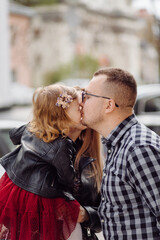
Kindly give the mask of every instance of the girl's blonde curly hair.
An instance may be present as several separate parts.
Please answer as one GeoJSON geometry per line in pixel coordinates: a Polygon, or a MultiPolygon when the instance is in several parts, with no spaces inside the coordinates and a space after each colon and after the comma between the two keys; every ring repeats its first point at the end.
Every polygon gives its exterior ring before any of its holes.
{"type": "Polygon", "coordinates": [[[57,100],[57,99],[60,95],[65,93],[66,94],[70,95],[73,99],[73,100],[78,98],[77,92],[75,88],[71,87],[64,86],[56,84],[55,84],[43,87],[40,87],[34,91],[32,102],[33,102],[33,118],[30,123],[28,127],[29,131],[36,135],[39,138],[46,142],[50,142],[60,136],[58,135],[66,136],[69,132],[69,128],[74,124],[73,122],[69,117],[66,112],[66,111],[67,110],[60,106],[56,106],[57,100]]]}

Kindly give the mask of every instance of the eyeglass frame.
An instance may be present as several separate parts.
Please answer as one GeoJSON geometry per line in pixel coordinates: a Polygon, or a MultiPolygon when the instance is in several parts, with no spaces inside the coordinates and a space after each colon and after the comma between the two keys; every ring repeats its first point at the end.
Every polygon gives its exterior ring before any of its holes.
{"type": "MultiPolygon", "coordinates": [[[[110,97],[102,96],[97,95],[85,92],[86,91],[82,91],[82,104],[84,101],[85,97],[83,96],[87,95],[96,97],[100,98],[111,99],[110,97]]],[[[115,102],[115,106],[118,107],[120,106],[115,102]]]]}

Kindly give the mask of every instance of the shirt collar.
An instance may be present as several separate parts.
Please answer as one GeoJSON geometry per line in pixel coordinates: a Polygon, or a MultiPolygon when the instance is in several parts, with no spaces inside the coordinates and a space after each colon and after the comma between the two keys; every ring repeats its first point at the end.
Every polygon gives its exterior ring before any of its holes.
{"type": "Polygon", "coordinates": [[[119,124],[116,128],[112,130],[110,134],[109,134],[107,138],[103,137],[102,137],[101,141],[102,139],[102,144],[105,144],[115,146],[121,138],[126,132],[129,129],[138,122],[136,118],[135,114],[132,114],[132,115],[128,117],[119,124]]]}

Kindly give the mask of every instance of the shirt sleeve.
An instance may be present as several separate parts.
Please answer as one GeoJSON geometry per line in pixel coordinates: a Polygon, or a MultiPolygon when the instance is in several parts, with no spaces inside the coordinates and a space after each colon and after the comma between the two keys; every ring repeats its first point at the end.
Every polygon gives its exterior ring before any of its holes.
{"type": "Polygon", "coordinates": [[[156,216],[159,227],[160,227],[160,149],[155,149],[154,147],[150,146],[141,146],[134,149],[128,158],[128,164],[127,168],[128,174],[128,180],[130,184],[142,197],[148,206],[152,213],[156,216]]]}

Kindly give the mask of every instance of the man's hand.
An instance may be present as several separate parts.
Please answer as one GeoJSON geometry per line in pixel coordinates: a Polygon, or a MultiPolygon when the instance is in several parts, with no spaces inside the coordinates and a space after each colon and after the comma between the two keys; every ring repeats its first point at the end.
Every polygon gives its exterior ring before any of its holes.
{"type": "Polygon", "coordinates": [[[83,222],[88,220],[89,219],[87,211],[81,206],[80,205],[80,209],[78,218],[77,222],[79,223],[83,223],[83,222]]]}

